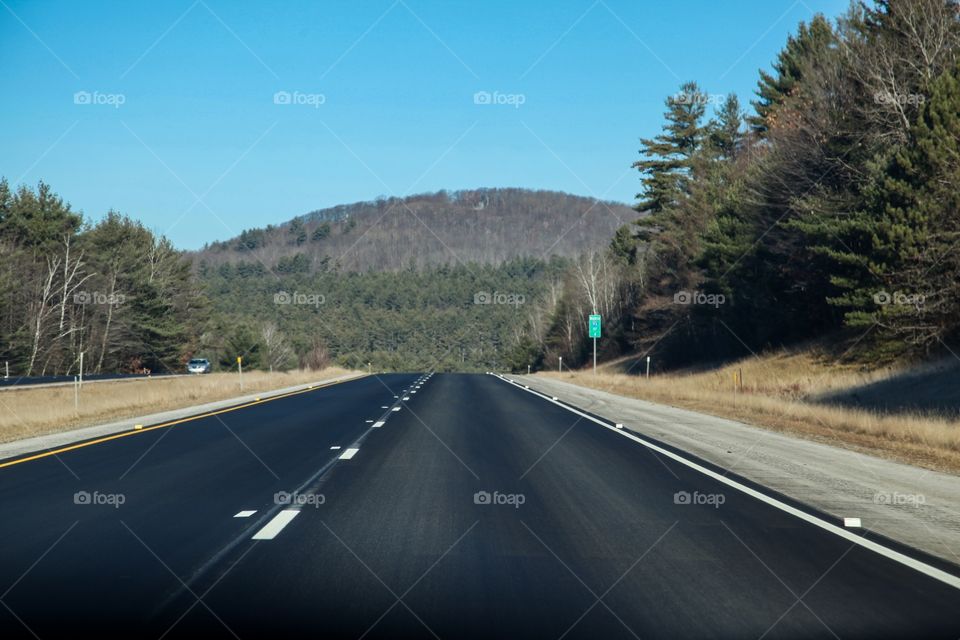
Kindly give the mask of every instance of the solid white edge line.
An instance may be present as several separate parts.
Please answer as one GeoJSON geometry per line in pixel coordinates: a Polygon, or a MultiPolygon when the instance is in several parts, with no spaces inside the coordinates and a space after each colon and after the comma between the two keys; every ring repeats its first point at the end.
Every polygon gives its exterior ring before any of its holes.
{"type": "Polygon", "coordinates": [[[814,516],[711,470],[624,430],[619,430],[579,410],[541,395],[503,376],[495,374],[501,379],[546,401],[552,403],[634,441],[646,447],[720,482],[849,541],[861,546],[955,588],[960,590],[960,578],[916,559],[850,532],[841,527],[814,516]]]}
{"type": "Polygon", "coordinates": [[[338,458],[342,460],[347,460],[352,459],[359,450],[358,448],[347,448],[338,458]]]}
{"type": "Polygon", "coordinates": [[[280,512],[256,533],[252,537],[253,540],[270,540],[276,537],[301,511],[294,509],[288,509],[280,512]]]}

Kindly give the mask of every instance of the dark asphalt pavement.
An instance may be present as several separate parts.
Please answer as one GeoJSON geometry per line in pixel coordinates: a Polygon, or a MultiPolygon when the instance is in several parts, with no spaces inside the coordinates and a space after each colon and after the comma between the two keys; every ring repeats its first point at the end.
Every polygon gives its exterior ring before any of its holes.
{"type": "Polygon", "coordinates": [[[394,374],[368,377],[0,469],[0,638],[118,637],[553,638],[880,638],[960,636],[960,590],[715,480],[495,376],[462,374],[394,374]]]}

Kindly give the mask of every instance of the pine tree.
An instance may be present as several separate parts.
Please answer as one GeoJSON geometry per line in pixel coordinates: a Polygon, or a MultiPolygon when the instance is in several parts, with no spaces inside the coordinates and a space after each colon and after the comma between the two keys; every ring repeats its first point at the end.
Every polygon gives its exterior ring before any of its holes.
{"type": "Polygon", "coordinates": [[[666,100],[665,124],[662,133],[651,139],[642,139],[641,159],[632,165],[641,172],[642,192],[636,196],[640,201],[634,207],[639,211],[645,211],[656,214],[679,202],[688,190],[692,159],[702,142],[703,132],[701,122],[705,113],[707,98],[695,82],[687,82],[681,86],[681,91],[666,100]]]}
{"type": "Polygon", "coordinates": [[[795,96],[811,61],[816,60],[824,49],[835,43],[835,37],[831,26],[823,16],[819,14],[814,17],[809,26],[801,21],[796,35],[788,38],[786,45],[780,52],[773,66],[774,74],[761,70],[757,91],[758,100],[751,102],[757,112],[747,120],[755,132],[762,137],[775,125],[781,110],[791,96],[795,96]]]}
{"type": "Polygon", "coordinates": [[[843,248],[823,249],[847,274],[833,279],[843,292],[831,302],[847,310],[846,321],[849,326],[878,328],[876,340],[883,354],[893,355],[900,351],[928,349],[960,327],[960,258],[956,250],[960,243],[960,197],[954,185],[960,184],[960,64],[932,83],[929,97],[911,131],[908,143],[878,170],[870,187],[866,189],[867,203],[865,208],[827,231],[841,235],[843,248]]]}

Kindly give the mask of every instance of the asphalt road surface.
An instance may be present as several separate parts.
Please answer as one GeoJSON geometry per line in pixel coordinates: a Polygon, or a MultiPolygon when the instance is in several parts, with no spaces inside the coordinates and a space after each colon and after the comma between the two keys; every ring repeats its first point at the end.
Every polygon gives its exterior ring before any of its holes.
{"type": "Polygon", "coordinates": [[[395,374],[365,377],[18,463],[0,462],[0,637],[311,638],[495,637],[526,638],[957,638],[960,634],[960,593],[957,568],[884,543],[879,549],[858,531],[823,524],[816,513],[743,488],[691,466],[683,455],[652,449],[619,431],[493,375],[395,374]]]}
{"type": "MultiPolygon", "coordinates": [[[[4,377],[0,374],[0,389],[8,387],[18,387],[71,384],[75,382],[75,377],[71,375],[47,376],[14,376],[4,377]]],[[[136,374],[114,373],[84,375],[84,382],[91,382],[169,376],[183,375],[170,372],[159,372],[150,374],[136,374]]]]}

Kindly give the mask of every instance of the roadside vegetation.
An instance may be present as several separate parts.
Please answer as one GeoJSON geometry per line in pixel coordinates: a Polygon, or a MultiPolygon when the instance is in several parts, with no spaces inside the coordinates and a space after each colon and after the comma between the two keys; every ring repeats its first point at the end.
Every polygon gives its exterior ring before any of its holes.
{"type": "Polygon", "coordinates": [[[916,405],[917,389],[910,382],[919,372],[907,367],[866,368],[860,365],[836,363],[820,348],[807,348],[795,351],[781,351],[734,361],[713,368],[687,369],[644,377],[644,362],[628,358],[601,368],[595,376],[589,369],[537,374],[612,393],[689,409],[930,468],[955,473],[960,472],[960,398],[950,391],[960,384],[960,366],[953,360],[919,373],[927,377],[924,383],[935,386],[928,395],[949,396],[956,405],[929,410],[916,405]],[[882,405],[863,390],[883,387],[882,405]]]}
{"type": "Polygon", "coordinates": [[[278,372],[251,371],[243,373],[243,392],[237,373],[218,373],[171,378],[142,378],[84,383],[77,403],[74,385],[30,388],[10,388],[0,391],[0,442],[4,442],[63,431],[226,399],[253,393],[328,380],[351,372],[331,366],[321,371],[301,370],[278,372]]]}
{"type": "Polygon", "coordinates": [[[960,331],[960,87],[960,21],[956,3],[939,0],[880,0],[855,3],[834,22],[818,15],[791,35],[769,69],[760,72],[755,97],[748,106],[732,93],[710,93],[695,82],[686,82],[665,100],[663,131],[639,141],[637,221],[620,228],[607,250],[583,255],[566,275],[564,289],[539,342],[535,340],[516,370],[556,368],[559,357],[571,368],[588,364],[592,354],[586,331],[586,314],[599,311],[604,317],[601,361],[632,353],[653,353],[659,362],[675,368],[784,347],[825,336],[842,338],[835,351],[860,362],[881,365],[903,359],[921,360],[956,347],[960,331]]]}

